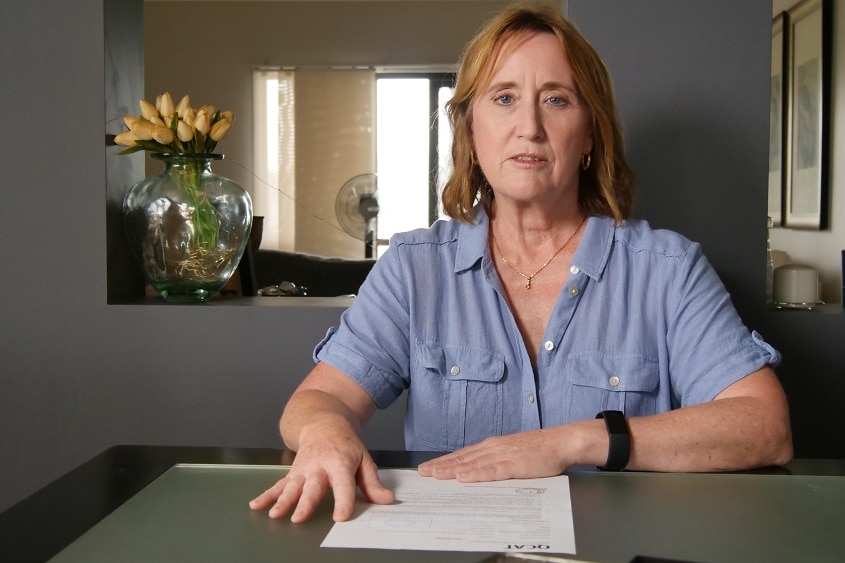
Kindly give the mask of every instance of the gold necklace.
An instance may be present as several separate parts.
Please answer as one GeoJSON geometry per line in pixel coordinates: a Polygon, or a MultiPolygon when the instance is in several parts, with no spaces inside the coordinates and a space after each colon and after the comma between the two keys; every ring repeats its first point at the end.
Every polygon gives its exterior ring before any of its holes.
{"type": "Polygon", "coordinates": [[[530,291],[533,278],[549,265],[556,257],[568,244],[580,230],[585,222],[587,217],[585,216],[574,232],[569,236],[563,244],[549,259],[530,275],[525,274],[512,265],[505,257],[502,252],[494,235],[491,234],[495,246],[503,263],[526,280],[525,289],[530,291]]]}

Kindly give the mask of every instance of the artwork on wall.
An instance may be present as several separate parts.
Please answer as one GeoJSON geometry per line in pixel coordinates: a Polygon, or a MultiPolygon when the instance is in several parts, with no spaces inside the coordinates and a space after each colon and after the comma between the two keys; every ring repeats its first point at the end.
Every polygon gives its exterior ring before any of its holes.
{"type": "Polygon", "coordinates": [[[782,225],[791,228],[822,230],[828,227],[828,167],[829,112],[831,33],[831,0],[803,0],[782,15],[782,27],[784,66],[786,117],[784,122],[782,141],[785,147],[782,172],[783,178],[782,225]]]}
{"type": "Polygon", "coordinates": [[[769,169],[768,194],[768,215],[772,222],[772,226],[782,226],[782,208],[784,187],[784,153],[785,149],[784,136],[784,123],[786,115],[786,107],[785,103],[786,95],[785,64],[786,60],[784,55],[785,39],[784,23],[787,16],[783,11],[773,19],[772,29],[771,85],[770,108],[769,169]]]}

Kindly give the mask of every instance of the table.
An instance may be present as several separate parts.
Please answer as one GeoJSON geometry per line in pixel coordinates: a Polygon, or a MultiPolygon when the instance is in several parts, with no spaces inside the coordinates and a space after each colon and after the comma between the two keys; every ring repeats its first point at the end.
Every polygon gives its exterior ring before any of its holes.
{"type": "MultiPolygon", "coordinates": [[[[674,560],[679,561],[845,561],[845,460],[796,460],[785,467],[726,474],[668,474],[641,472],[607,473],[577,468],[569,472],[578,559],[614,562],[674,560]]],[[[267,558],[268,544],[275,561],[289,561],[290,549],[306,549],[314,561],[396,561],[479,562],[492,554],[365,550],[319,549],[320,542],[331,525],[330,502],[324,504],[310,523],[295,525],[286,520],[273,521],[246,508],[248,499],[275,480],[274,466],[291,464],[294,454],[285,450],[189,447],[114,446],[0,514],[0,561],[45,561],[59,554],[58,560],[72,560],[73,550],[136,502],[148,485],[167,486],[159,477],[170,477],[176,464],[200,464],[197,475],[179,483],[179,492],[198,495],[216,511],[226,512],[227,530],[247,529],[255,541],[246,545],[252,562],[267,558]],[[229,508],[213,508],[215,503],[227,503],[229,508]],[[227,472],[225,466],[242,469],[227,472]]],[[[182,552],[195,554],[203,560],[232,560],[231,538],[205,530],[176,530],[182,552]]],[[[412,467],[431,457],[432,453],[374,451],[373,455],[380,467],[412,467]]],[[[155,539],[130,537],[143,527],[128,526],[118,544],[155,547],[155,539]]],[[[98,554],[104,560],[117,559],[107,552],[98,554]]]]}

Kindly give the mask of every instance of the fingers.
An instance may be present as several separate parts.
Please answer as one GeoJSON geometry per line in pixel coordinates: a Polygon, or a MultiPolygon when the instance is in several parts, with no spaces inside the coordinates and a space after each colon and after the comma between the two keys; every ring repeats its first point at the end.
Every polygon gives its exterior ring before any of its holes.
{"type": "MultiPolygon", "coordinates": [[[[454,479],[461,482],[495,481],[513,478],[528,478],[552,475],[560,472],[548,467],[547,453],[548,449],[539,448],[527,448],[520,440],[516,440],[511,436],[489,438],[479,443],[423,463],[418,468],[420,475],[440,479],[454,479]]],[[[524,437],[531,437],[528,433],[524,437]]]]}
{"type": "Polygon", "coordinates": [[[369,456],[362,463],[358,476],[358,485],[368,500],[376,504],[389,504],[395,501],[395,495],[393,491],[385,487],[379,479],[377,467],[369,456]]]}
{"type": "Polygon", "coordinates": [[[351,516],[353,511],[356,493],[356,487],[353,475],[343,475],[342,478],[338,478],[332,485],[334,500],[333,519],[336,523],[348,520],[351,516]]]}
{"type": "MultiPolygon", "coordinates": [[[[314,512],[327,491],[328,485],[327,479],[320,477],[305,480],[303,476],[301,485],[297,487],[295,491],[291,491],[291,495],[286,497],[284,493],[275,506],[269,513],[270,518],[276,517],[273,511],[278,508],[278,516],[280,517],[285,515],[295,503],[296,507],[291,517],[291,522],[296,523],[300,523],[309,519],[314,512]]],[[[290,487],[284,492],[287,493],[290,487]]]]}
{"type": "Polygon", "coordinates": [[[520,477],[522,473],[513,461],[509,459],[483,459],[464,464],[453,469],[454,479],[460,482],[480,482],[497,481],[520,477]]]}
{"type": "Polygon", "coordinates": [[[419,473],[423,476],[428,476],[437,479],[456,479],[460,481],[473,481],[472,476],[478,473],[486,464],[484,456],[461,450],[461,451],[437,458],[421,464],[418,468],[419,473]]]}
{"type": "Polygon", "coordinates": [[[485,444],[481,443],[441,456],[418,465],[418,470],[421,475],[441,479],[459,479],[459,475],[464,475],[478,470],[486,457],[486,449],[485,444]]]}
{"type": "Polygon", "coordinates": [[[436,458],[423,463],[418,466],[418,471],[421,476],[445,479],[451,479],[455,477],[452,472],[456,466],[460,464],[460,460],[452,457],[453,453],[448,455],[436,458]]]}
{"type": "Polygon", "coordinates": [[[284,479],[279,481],[272,487],[268,489],[253,499],[249,503],[249,507],[253,510],[262,510],[275,503],[284,487],[284,479]]]}
{"type": "Polygon", "coordinates": [[[367,500],[376,504],[391,504],[395,498],[394,492],[383,486],[378,477],[377,467],[368,454],[362,460],[357,472],[357,480],[343,478],[332,483],[335,502],[333,516],[334,521],[339,522],[348,520],[353,513],[357,488],[359,487],[367,500]]]}
{"type": "Polygon", "coordinates": [[[354,475],[344,471],[333,474],[313,474],[307,477],[301,474],[289,474],[249,503],[250,509],[259,510],[269,507],[268,517],[276,519],[284,517],[293,510],[290,520],[294,523],[304,522],[312,516],[329,488],[332,488],[334,499],[333,520],[338,522],[348,520],[353,513],[358,485],[366,497],[372,502],[379,504],[388,504],[394,501],[394,493],[383,486],[378,478],[377,468],[369,457],[363,463],[358,473],[358,484],[354,475]]]}
{"type": "Polygon", "coordinates": [[[305,521],[311,516],[325,494],[327,487],[326,480],[318,477],[307,479],[302,475],[294,475],[290,474],[249,502],[249,507],[254,510],[261,510],[270,507],[268,517],[275,519],[282,518],[295,508],[291,517],[291,521],[296,523],[305,521]]]}

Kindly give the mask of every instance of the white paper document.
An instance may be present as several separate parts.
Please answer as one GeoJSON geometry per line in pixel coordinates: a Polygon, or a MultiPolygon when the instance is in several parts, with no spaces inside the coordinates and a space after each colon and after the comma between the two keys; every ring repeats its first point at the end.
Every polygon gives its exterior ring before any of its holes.
{"type": "Polygon", "coordinates": [[[452,480],[439,480],[419,476],[416,470],[380,470],[379,474],[383,484],[394,491],[396,499],[392,505],[377,505],[358,499],[352,519],[346,522],[335,523],[321,545],[326,547],[497,552],[575,553],[574,530],[568,476],[478,483],[462,483],[452,480]]]}

